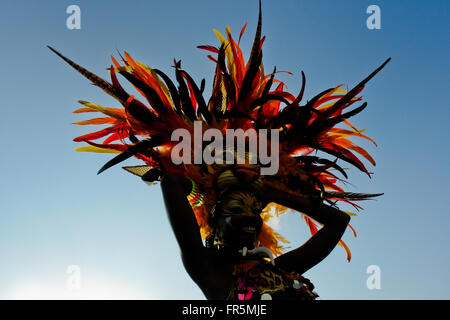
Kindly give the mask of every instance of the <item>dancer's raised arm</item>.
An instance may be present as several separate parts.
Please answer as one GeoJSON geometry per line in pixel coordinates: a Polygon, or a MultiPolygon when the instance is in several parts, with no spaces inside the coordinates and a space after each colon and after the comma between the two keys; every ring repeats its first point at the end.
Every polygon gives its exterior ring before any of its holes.
{"type": "Polygon", "coordinates": [[[280,256],[275,260],[277,265],[286,270],[297,272],[301,274],[305,272],[323,260],[335,247],[341,238],[350,220],[349,216],[343,212],[335,208],[317,201],[308,200],[305,198],[297,197],[292,194],[273,189],[268,189],[266,193],[269,200],[303,213],[323,225],[323,227],[303,245],[280,256]]]}
{"type": "Polygon", "coordinates": [[[202,241],[200,231],[193,211],[186,197],[191,192],[191,182],[186,178],[170,173],[165,173],[161,180],[161,187],[168,217],[172,228],[182,253],[184,257],[188,255],[195,256],[201,253],[204,247],[202,241]]]}

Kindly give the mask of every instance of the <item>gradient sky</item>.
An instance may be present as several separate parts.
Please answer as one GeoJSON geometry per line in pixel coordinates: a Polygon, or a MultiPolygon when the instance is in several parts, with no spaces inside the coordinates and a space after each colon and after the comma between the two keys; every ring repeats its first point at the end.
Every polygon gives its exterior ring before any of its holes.
{"type": "MultiPolygon", "coordinates": [[[[236,38],[243,24],[249,23],[241,45],[247,58],[257,21],[257,1],[218,0],[174,1],[7,1],[2,1],[0,13],[1,62],[0,93],[1,103],[0,132],[2,137],[0,195],[0,298],[70,298],[204,299],[203,295],[184,270],[175,239],[169,227],[159,186],[150,187],[117,166],[97,176],[96,172],[112,155],[73,152],[78,145],[71,139],[92,129],[70,124],[86,118],[72,113],[80,99],[116,107],[116,101],[90,83],[47,49],[45,45],[51,45],[78,63],[105,78],[111,55],[126,50],[136,59],[173,75],[171,65],[174,58],[182,59],[183,67],[198,81],[205,77],[209,91],[215,65],[195,46],[203,44],[219,45],[212,28],[224,31],[229,24],[236,38]],[[81,30],[66,29],[66,7],[75,3],[81,7],[81,30]],[[66,289],[68,265],[78,265],[81,269],[81,289],[73,292],[66,289]]],[[[306,100],[327,88],[340,84],[353,86],[389,57],[393,60],[364,88],[363,97],[369,106],[351,122],[376,141],[379,147],[356,140],[372,154],[377,162],[372,180],[352,167],[350,171],[351,192],[384,192],[385,196],[362,204],[365,210],[351,221],[359,235],[355,240],[348,229],[344,236],[354,258],[348,264],[344,249],[338,247],[320,264],[305,274],[314,283],[321,299],[449,299],[450,234],[449,197],[449,110],[448,101],[450,66],[449,59],[450,1],[269,1],[263,3],[263,34],[267,36],[263,49],[265,69],[291,70],[294,76],[280,75],[292,92],[297,93],[301,85],[300,71],[304,70],[307,80],[305,95],[306,100]],[[368,30],[366,9],[371,3],[381,7],[381,30],[368,30]],[[375,264],[381,269],[381,290],[368,290],[366,268],[375,264]]],[[[297,213],[280,218],[278,231],[291,241],[292,248],[307,240],[309,232],[297,213]]],[[[131,159],[127,164],[140,163],[131,159]]]]}

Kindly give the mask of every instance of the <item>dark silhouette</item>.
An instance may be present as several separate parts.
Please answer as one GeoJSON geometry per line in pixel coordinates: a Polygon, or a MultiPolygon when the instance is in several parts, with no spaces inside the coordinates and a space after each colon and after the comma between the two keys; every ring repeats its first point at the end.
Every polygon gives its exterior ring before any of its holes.
{"type": "Polygon", "coordinates": [[[169,219],[181,251],[182,260],[187,272],[200,288],[208,299],[227,299],[233,286],[235,266],[239,264],[245,258],[239,251],[245,246],[251,250],[253,246],[254,236],[258,234],[261,223],[259,213],[269,202],[274,202],[301,212],[307,215],[324,226],[302,246],[279,256],[274,261],[276,267],[286,272],[294,272],[301,275],[324,259],[333,249],[341,238],[350,220],[348,215],[330,206],[292,197],[284,193],[264,187],[262,191],[263,197],[245,187],[235,189],[230,192],[245,195],[256,196],[262,206],[258,208],[257,204],[250,209],[254,216],[240,212],[237,207],[231,215],[224,212],[229,210],[222,209],[226,204],[228,199],[232,198],[230,193],[226,194],[221,198],[222,206],[216,209],[215,215],[217,219],[214,225],[216,232],[220,232],[224,238],[232,238],[236,240],[224,241],[224,246],[220,249],[206,247],[202,241],[199,227],[192,209],[186,197],[191,192],[191,184],[188,179],[174,174],[166,173],[162,178],[161,187],[169,219]],[[255,231],[253,237],[242,231],[245,226],[248,230],[255,231]]]}

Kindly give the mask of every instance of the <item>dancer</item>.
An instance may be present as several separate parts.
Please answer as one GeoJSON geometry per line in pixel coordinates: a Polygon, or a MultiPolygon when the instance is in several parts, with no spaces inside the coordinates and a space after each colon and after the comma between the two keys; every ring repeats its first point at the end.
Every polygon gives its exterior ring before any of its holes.
{"type": "Polygon", "coordinates": [[[86,101],[79,101],[83,106],[74,113],[100,112],[106,116],[78,122],[79,125],[106,124],[107,128],[75,138],[74,141],[88,143],[76,151],[119,153],[100,169],[99,173],[131,157],[144,161],[144,165],[123,167],[150,184],[160,181],[169,219],[180,248],[186,270],[208,299],[292,299],[309,300],[315,298],[314,285],[301,275],[324,259],[337,244],[345,248],[349,262],[352,254],[341,238],[349,224],[351,212],[339,210],[336,203],[344,202],[360,209],[355,202],[381,195],[347,192],[337,184],[347,178],[347,172],[336,162],[340,160],[349,163],[371,177],[357,153],[375,166],[375,161],[364,149],[354,144],[349,138],[357,137],[373,141],[350,123],[348,119],[362,111],[367,103],[349,111],[345,110],[362,99],[358,95],[370,79],[385,66],[389,59],[351,90],[343,90],[340,86],[323,91],[302,105],[306,77],[302,71],[302,87],[297,97],[285,90],[285,85],[275,77],[277,69],[265,76],[262,61],[261,10],[260,6],[258,25],[249,59],[245,61],[239,45],[246,26],[242,28],[238,41],[233,38],[228,27],[225,36],[215,31],[221,43],[220,47],[198,46],[216,55],[207,55],[215,64],[214,82],[210,99],[206,102],[203,96],[205,80],[198,86],[189,74],[181,68],[181,61],[174,61],[176,85],[166,74],[134,60],[128,53],[121,54],[122,65],[113,56],[110,68],[111,84],[49,47],[58,55],[93,83],[122,104],[123,108],[105,107],[86,101]],[[215,149],[211,154],[217,161],[213,163],[181,161],[174,161],[174,154],[183,159],[194,159],[198,156],[197,141],[190,141],[180,154],[177,141],[172,140],[172,133],[180,128],[194,136],[197,121],[202,123],[202,134],[212,128],[226,137],[227,129],[253,131],[258,139],[277,146],[276,160],[279,168],[275,174],[265,175],[260,173],[268,165],[250,153],[251,141],[249,137],[245,138],[246,153],[242,154],[239,150],[223,148],[221,153],[215,149]],[[312,234],[311,238],[299,248],[283,253],[283,244],[288,241],[271,229],[267,222],[273,216],[295,211],[300,212],[312,234]],[[117,73],[126,78],[147,101],[149,106],[124,90],[117,79],[117,73]],[[317,150],[332,156],[332,160],[313,155],[317,150]],[[324,225],[319,231],[317,223],[324,225]]]}

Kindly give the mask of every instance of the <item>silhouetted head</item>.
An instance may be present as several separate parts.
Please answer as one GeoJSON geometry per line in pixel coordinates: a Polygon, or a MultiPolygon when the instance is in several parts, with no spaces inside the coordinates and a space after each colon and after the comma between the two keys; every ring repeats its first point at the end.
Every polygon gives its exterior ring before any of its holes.
{"type": "Polygon", "coordinates": [[[261,178],[251,170],[242,168],[235,170],[226,170],[217,177],[218,200],[211,211],[211,217],[213,222],[215,242],[220,246],[238,250],[244,247],[251,249],[253,248],[260,231],[263,224],[260,214],[263,208],[260,191],[262,184],[261,178]]]}

